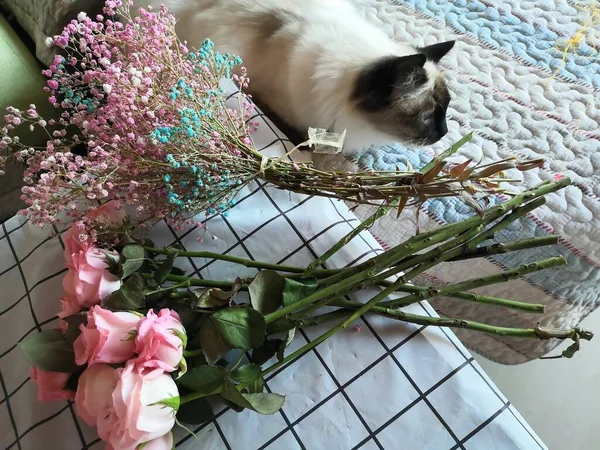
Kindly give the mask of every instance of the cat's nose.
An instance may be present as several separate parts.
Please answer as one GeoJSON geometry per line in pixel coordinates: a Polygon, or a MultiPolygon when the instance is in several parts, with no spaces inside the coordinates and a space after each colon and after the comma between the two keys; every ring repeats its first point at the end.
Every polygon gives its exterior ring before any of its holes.
{"type": "Polygon", "coordinates": [[[448,131],[447,126],[445,121],[440,123],[436,124],[435,128],[431,128],[429,135],[426,140],[427,144],[431,145],[437,142],[441,139],[446,135],[448,131]]]}

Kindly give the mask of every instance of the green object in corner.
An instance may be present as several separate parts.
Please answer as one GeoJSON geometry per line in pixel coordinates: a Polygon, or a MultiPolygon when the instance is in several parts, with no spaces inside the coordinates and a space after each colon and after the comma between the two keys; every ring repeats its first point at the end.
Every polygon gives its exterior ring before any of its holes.
{"type": "MultiPolygon", "coordinates": [[[[47,99],[47,94],[43,91],[46,81],[45,77],[41,74],[42,67],[4,17],[0,14],[0,126],[4,125],[4,115],[6,107],[13,106],[22,110],[27,109],[31,103],[36,104],[40,113],[45,119],[56,118],[60,113],[50,105],[47,99]]],[[[6,166],[6,175],[0,177],[0,222],[15,214],[18,209],[23,207],[23,203],[19,200],[22,183],[22,168],[13,162],[6,166]]],[[[17,131],[24,145],[43,145],[47,139],[46,133],[39,129],[35,132],[31,132],[27,127],[22,127],[17,131]]]]}

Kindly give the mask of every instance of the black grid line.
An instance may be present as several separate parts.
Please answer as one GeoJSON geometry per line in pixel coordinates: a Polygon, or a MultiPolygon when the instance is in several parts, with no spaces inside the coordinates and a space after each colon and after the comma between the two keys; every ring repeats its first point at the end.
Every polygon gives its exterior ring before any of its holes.
{"type": "MultiPolygon", "coordinates": [[[[427,398],[427,396],[433,392],[453,375],[468,364],[467,360],[460,366],[452,371],[428,390],[424,392],[420,389],[415,381],[401,363],[399,362],[394,353],[398,348],[390,349],[370,324],[364,316],[363,320],[371,332],[386,350],[386,356],[389,356],[407,379],[418,395],[418,398],[376,430],[375,434],[379,433],[394,422],[409,410],[421,400],[425,403],[455,441],[460,449],[464,449],[456,435],[427,398]]],[[[353,449],[358,449],[370,439],[366,438],[353,449]]],[[[418,330],[420,334],[425,326],[418,330]]]]}
{"type": "MultiPolygon", "coordinates": [[[[249,258],[254,261],[255,259],[253,255],[246,246],[237,233],[234,228],[224,215],[223,220],[230,230],[233,235],[249,258]]],[[[295,431],[293,433],[294,437],[301,448],[305,448],[303,443],[295,431]]],[[[290,423],[282,408],[279,412],[286,424],[290,423]]],[[[228,443],[224,436],[222,436],[227,446],[228,443]]],[[[214,421],[217,427],[218,423],[216,417],[214,421]]]]}
{"type": "MultiPolygon", "coordinates": [[[[291,220],[285,215],[283,215],[288,224],[296,234],[298,238],[302,241],[315,260],[319,257],[312,247],[306,240],[302,234],[291,220]]],[[[354,404],[344,391],[342,391],[346,400],[368,432],[370,430],[366,422],[354,404]]],[[[313,348],[312,351],[317,357],[321,363],[321,364],[333,379],[335,384],[339,386],[339,382],[330,369],[324,362],[321,357],[316,348],[313,348]]],[[[263,189],[264,193],[272,204],[279,212],[283,214],[281,208],[266,189],[263,189]]],[[[322,267],[326,268],[326,264],[321,264],[322,267]]],[[[302,333],[305,338],[306,340],[306,335],[302,333]]],[[[379,442],[376,443],[380,446],[379,442]]]]}
{"type": "Polygon", "coordinates": [[[86,450],[90,447],[92,447],[96,445],[101,442],[101,439],[99,437],[91,442],[86,444],[86,446],[81,448],[81,450],[86,450]]]}
{"type": "MultiPolygon", "coordinates": [[[[286,213],[288,213],[295,209],[304,205],[311,198],[307,198],[292,207],[283,213],[278,214],[266,221],[243,237],[240,238],[235,232],[233,228],[227,220],[223,217],[224,221],[228,226],[228,227],[235,235],[237,242],[225,250],[224,249],[223,254],[227,254],[239,246],[241,246],[248,254],[248,252],[245,248],[244,242],[271,223],[280,218],[286,213]]],[[[204,270],[213,264],[217,262],[217,260],[212,260],[197,268],[193,273],[193,275],[200,275],[200,271],[204,270]]],[[[302,246],[292,253],[294,254],[303,248],[302,246]]],[[[253,194],[261,190],[260,186],[253,194]]],[[[292,255],[291,253],[288,257],[292,255]]]]}
{"type": "MultiPolygon", "coordinates": [[[[338,388],[337,388],[327,396],[314,405],[308,410],[293,422],[291,424],[291,428],[297,425],[330,400],[339,394],[349,386],[363,376],[369,371],[388,357],[391,352],[395,351],[420,333],[424,327],[420,327],[404,339],[404,340],[382,355],[338,388]]],[[[267,378],[267,382],[304,357],[307,354],[305,354],[274,372],[267,378]]],[[[262,450],[275,441],[289,430],[286,428],[261,447],[258,450],[262,450]]]]}
{"type": "Polygon", "coordinates": [[[0,401],[0,406],[9,399],[17,393],[32,379],[28,376],[24,381],[19,384],[15,389],[1,400],[0,401]]]}
{"type": "MultiPolygon", "coordinates": [[[[455,442],[460,443],[456,435],[451,428],[441,416],[428,399],[424,395],[423,400],[446,429],[455,442]]],[[[301,240],[305,243],[306,247],[311,253],[316,260],[318,255],[306,241],[303,236],[292,222],[287,216],[284,216],[290,226],[301,240]]],[[[415,389],[422,396],[422,392],[408,373],[393,354],[390,355],[415,389]]],[[[313,351],[321,361],[326,371],[328,371],[336,384],[339,384],[338,380],[333,375],[330,370],[320,357],[316,348],[313,351]]],[[[366,424],[364,419],[356,407],[350,399],[346,397],[348,402],[359,418],[362,423],[366,424]]],[[[277,208],[281,213],[281,209],[265,188],[264,192],[275,208],[277,208]]],[[[372,436],[378,446],[382,445],[372,436]]],[[[383,341],[379,342],[384,345],[384,349],[388,349],[383,341]]],[[[340,212],[336,209],[339,215],[343,217],[340,212]]],[[[367,425],[366,429],[370,431],[367,425]]],[[[325,264],[321,265],[326,268],[325,264]]],[[[373,333],[378,337],[377,333],[373,333]]],[[[372,246],[368,246],[372,249],[372,246]]]]}
{"type": "MultiPolygon", "coordinates": [[[[502,407],[498,409],[495,413],[483,422],[466,436],[461,440],[459,444],[461,446],[483,429],[488,425],[497,417],[510,406],[510,402],[506,402],[502,407]]],[[[457,445],[451,448],[450,450],[455,450],[459,447],[458,443],[457,445]]]]}
{"type": "Polygon", "coordinates": [[[15,441],[18,449],[20,450],[22,449],[19,436],[18,429],[14,416],[6,386],[3,375],[0,369],[0,385],[2,389],[6,402],[6,406],[16,440],[15,441]]]}
{"type": "MultiPolygon", "coordinates": [[[[306,448],[303,443],[296,431],[291,425],[291,422],[287,416],[287,415],[283,409],[281,409],[281,415],[285,422],[288,428],[291,432],[302,450],[306,450],[306,448]]],[[[269,384],[265,382],[265,388],[267,392],[272,393],[272,391],[268,385],[269,384]]]]}
{"type": "Polygon", "coordinates": [[[17,226],[9,231],[3,226],[5,233],[3,236],[0,236],[0,240],[1,240],[8,237],[11,234],[19,230],[25,226],[29,221],[29,219],[27,219],[25,220],[17,226]]]}
{"type": "Polygon", "coordinates": [[[26,298],[28,298],[35,288],[41,285],[47,281],[60,275],[66,272],[68,269],[64,268],[59,271],[40,280],[33,285],[32,285],[31,289],[27,290],[25,294],[19,299],[14,303],[4,310],[0,312],[0,316],[6,313],[18,305],[22,301],[26,298]]]}
{"type": "Polygon", "coordinates": [[[28,331],[13,345],[1,354],[0,355],[0,359],[7,355],[8,354],[16,348],[20,342],[21,342],[25,339],[32,333],[35,331],[41,332],[41,327],[58,319],[57,318],[56,316],[55,316],[43,322],[41,322],[33,327],[28,331]]]}
{"type": "Polygon", "coordinates": [[[65,411],[69,408],[69,403],[55,413],[43,419],[30,427],[26,430],[20,435],[18,437],[13,443],[8,446],[5,450],[9,450],[16,445],[20,448],[19,440],[21,440],[29,433],[40,426],[54,419],[59,416],[65,411]]]}
{"type": "MultiPolygon", "coordinates": [[[[358,409],[354,404],[344,389],[343,390],[339,381],[338,381],[330,367],[329,367],[320,354],[317,347],[316,349],[315,347],[314,352],[317,358],[323,366],[330,377],[331,377],[338,389],[341,394],[348,403],[363,425],[367,431],[370,437],[381,450],[384,450],[381,444],[358,409]]],[[[310,342],[309,338],[301,328],[300,332],[307,341],[310,342]]]]}
{"type": "MultiPolygon", "coordinates": [[[[543,450],[546,448],[535,435],[531,432],[530,427],[526,424],[524,424],[520,417],[516,415],[510,406],[510,402],[506,401],[503,397],[493,385],[491,385],[487,377],[482,374],[480,370],[474,362],[476,362],[472,358],[469,364],[472,368],[499,400],[506,405],[510,413],[525,430],[530,437],[535,441],[539,448],[543,450]]],[[[463,354],[463,352],[449,335],[444,327],[441,327],[440,330],[453,345],[459,353],[463,354]]],[[[421,304],[419,305],[430,315],[426,308],[421,304]]]]}
{"type": "Polygon", "coordinates": [[[26,291],[26,295],[29,303],[31,316],[33,320],[36,325],[37,329],[41,331],[41,328],[33,306],[33,305],[24,272],[13,244],[7,231],[5,223],[2,224],[2,225],[11,251],[17,264],[20,275],[22,279],[23,285],[26,291]]]}
{"type": "Polygon", "coordinates": [[[232,449],[221,428],[216,419],[216,417],[213,421],[215,428],[216,429],[224,444],[227,449],[228,450],[232,450],[232,449]]]}

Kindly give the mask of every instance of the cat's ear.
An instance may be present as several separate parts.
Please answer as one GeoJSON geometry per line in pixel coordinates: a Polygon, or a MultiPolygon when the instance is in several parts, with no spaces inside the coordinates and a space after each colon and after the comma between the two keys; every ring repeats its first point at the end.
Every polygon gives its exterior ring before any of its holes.
{"type": "Polygon", "coordinates": [[[438,63],[453,47],[455,45],[455,41],[453,40],[451,41],[443,42],[420,48],[418,48],[418,51],[426,56],[428,60],[438,63]]]}
{"type": "Polygon", "coordinates": [[[413,75],[422,72],[426,79],[426,74],[421,70],[426,62],[426,57],[423,53],[405,56],[397,57],[388,57],[379,60],[362,70],[355,83],[353,94],[353,98],[358,101],[359,106],[363,109],[369,111],[376,111],[389,107],[392,102],[392,95],[395,89],[404,82],[412,77],[413,83],[418,84],[419,77],[413,75]]]}

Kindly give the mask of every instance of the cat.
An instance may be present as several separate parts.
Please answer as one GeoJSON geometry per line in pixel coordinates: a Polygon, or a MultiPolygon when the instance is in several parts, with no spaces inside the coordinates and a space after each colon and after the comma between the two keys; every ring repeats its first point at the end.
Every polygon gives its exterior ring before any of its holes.
{"type": "Polygon", "coordinates": [[[340,133],[347,130],[344,152],[355,152],[367,146],[398,141],[405,144],[416,146],[434,144],[447,133],[446,114],[450,97],[444,78],[436,64],[453,48],[454,40],[419,48],[392,40],[381,30],[367,21],[346,0],[136,0],[136,7],[146,6],[149,1],[156,7],[165,4],[178,21],[176,27],[179,37],[193,47],[198,47],[205,38],[211,38],[217,50],[240,55],[251,79],[249,91],[289,125],[305,133],[309,127],[323,128],[340,133]]]}

